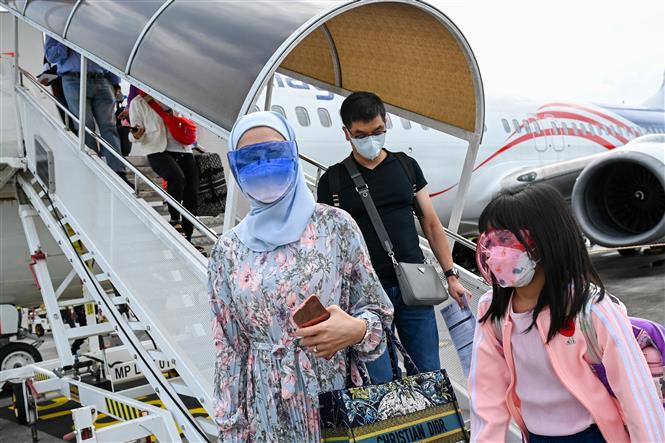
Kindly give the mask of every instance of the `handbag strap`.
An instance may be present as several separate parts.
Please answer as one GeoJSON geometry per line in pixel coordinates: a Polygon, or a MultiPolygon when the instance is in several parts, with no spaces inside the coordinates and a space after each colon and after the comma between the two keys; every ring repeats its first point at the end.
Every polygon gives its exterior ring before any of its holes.
{"type": "MultiPolygon", "coordinates": [[[[398,363],[396,351],[401,353],[407,373],[418,374],[421,372],[401,343],[391,328],[384,324],[382,326],[387,343],[387,350],[390,361],[393,380],[397,380],[402,378],[398,363]]],[[[353,386],[351,374],[351,366],[352,362],[356,364],[362,380],[363,385],[370,385],[371,381],[363,365],[361,364],[356,350],[351,347],[347,349],[346,362],[346,386],[349,387],[353,386]]]]}
{"type": "Polygon", "coordinates": [[[377,210],[369,191],[369,188],[357,167],[352,157],[351,155],[343,161],[343,163],[352,180],[375,230],[378,236],[383,248],[388,254],[394,266],[398,266],[393,249],[393,245],[377,210]]]}

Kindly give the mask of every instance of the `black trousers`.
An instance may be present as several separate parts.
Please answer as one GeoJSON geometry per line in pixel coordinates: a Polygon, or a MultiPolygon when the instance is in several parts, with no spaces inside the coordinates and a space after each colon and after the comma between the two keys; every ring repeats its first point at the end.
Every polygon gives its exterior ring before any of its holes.
{"type": "MultiPolygon", "coordinates": [[[[194,215],[197,215],[198,205],[197,199],[199,187],[199,179],[198,168],[193,154],[189,153],[180,153],[165,151],[160,153],[156,153],[148,155],[148,161],[153,170],[161,177],[167,181],[167,186],[166,190],[174,199],[180,203],[194,215]]],[[[182,224],[184,233],[189,241],[193,232],[193,227],[192,223],[183,217],[182,224]]],[[[180,220],[180,213],[172,206],[168,205],[169,212],[172,220],[180,220]]]]}

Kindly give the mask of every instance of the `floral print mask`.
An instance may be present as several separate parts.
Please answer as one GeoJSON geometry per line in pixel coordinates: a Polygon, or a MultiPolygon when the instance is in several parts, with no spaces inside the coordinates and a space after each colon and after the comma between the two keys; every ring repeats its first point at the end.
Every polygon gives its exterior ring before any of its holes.
{"type": "MultiPolygon", "coordinates": [[[[490,230],[482,234],[477,244],[476,259],[479,270],[487,282],[495,281],[502,287],[522,287],[530,284],[534,276],[537,262],[531,258],[527,249],[510,230],[500,229],[502,230],[490,230]]],[[[532,241],[529,232],[525,230],[521,233],[531,247],[532,241]]]]}

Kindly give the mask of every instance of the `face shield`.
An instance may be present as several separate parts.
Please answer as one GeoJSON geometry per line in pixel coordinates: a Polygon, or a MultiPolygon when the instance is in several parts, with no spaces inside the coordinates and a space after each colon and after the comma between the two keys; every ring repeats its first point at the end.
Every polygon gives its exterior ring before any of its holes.
{"type": "Polygon", "coordinates": [[[271,141],[252,145],[228,152],[227,157],[232,171],[242,191],[253,199],[263,203],[271,203],[281,199],[294,184],[296,179],[298,156],[297,145],[295,141],[271,141]]]}

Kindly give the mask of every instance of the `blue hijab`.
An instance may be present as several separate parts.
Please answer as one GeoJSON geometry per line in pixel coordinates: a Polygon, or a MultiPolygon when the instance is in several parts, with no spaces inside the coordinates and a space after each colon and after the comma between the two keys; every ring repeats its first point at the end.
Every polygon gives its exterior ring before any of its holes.
{"type": "MultiPolygon", "coordinates": [[[[264,203],[253,199],[243,192],[250,202],[250,211],[233,230],[243,244],[255,252],[271,251],[280,246],[299,241],[313,213],[316,204],[313,195],[306,183],[300,162],[298,162],[295,183],[282,198],[272,203],[264,203]]],[[[262,111],[248,114],[239,118],[232,129],[229,138],[229,146],[230,150],[236,150],[239,141],[246,131],[257,127],[268,127],[278,132],[288,141],[295,141],[295,133],[287,121],[281,114],[268,111],[262,111]]]]}

